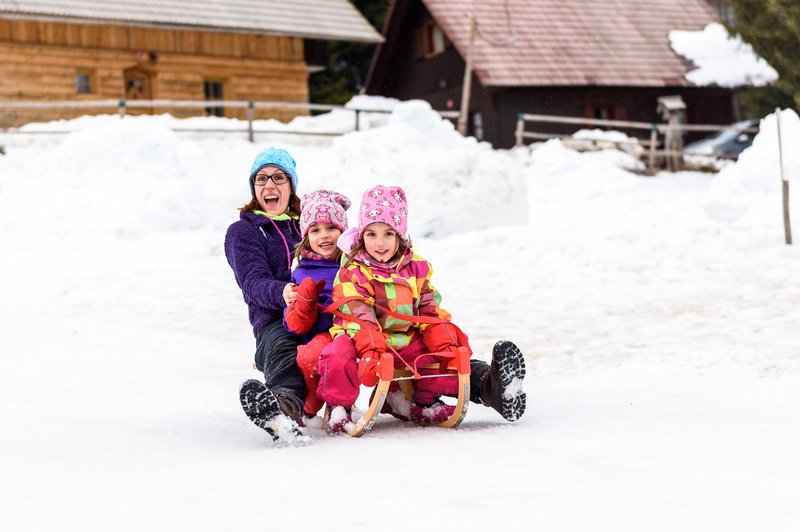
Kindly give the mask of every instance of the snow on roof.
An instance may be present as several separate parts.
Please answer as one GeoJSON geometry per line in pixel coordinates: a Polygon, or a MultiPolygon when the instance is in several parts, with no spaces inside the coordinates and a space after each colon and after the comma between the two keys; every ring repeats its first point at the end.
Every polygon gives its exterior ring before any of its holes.
{"type": "MultiPolygon", "coordinates": [[[[516,40],[511,46],[494,46],[480,38],[476,38],[474,48],[474,69],[483,86],[580,85],[667,86],[683,86],[691,84],[684,77],[691,66],[670,48],[669,33],[673,30],[700,30],[717,18],[704,0],[649,0],[645,2],[628,0],[509,0],[511,21],[516,40]]],[[[421,0],[462,56],[466,57],[469,39],[469,17],[473,4],[472,0],[421,0]]],[[[474,2],[480,31],[494,39],[502,39],[510,36],[503,1],[474,2]]]]}
{"type": "Polygon", "coordinates": [[[59,20],[78,22],[171,27],[295,36],[315,39],[369,42],[380,42],[382,38],[354,6],[348,0],[0,0],[0,18],[25,18],[59,20]]]}
{"type": "Polygon", "coordinates": [[[745,85],[762,86],[777,80],[779,75],[768,62],[756,54],[750,45],[742,41],[738,36],[732,38],[720,23],[713,23],[706,26],[703,31],[672,31],[669,35],[672,47],[675,51],[693,62],[698,67],[686,75],[687,79],[697,85],[717,85],[723,87],[732,87],[745,85]]]}

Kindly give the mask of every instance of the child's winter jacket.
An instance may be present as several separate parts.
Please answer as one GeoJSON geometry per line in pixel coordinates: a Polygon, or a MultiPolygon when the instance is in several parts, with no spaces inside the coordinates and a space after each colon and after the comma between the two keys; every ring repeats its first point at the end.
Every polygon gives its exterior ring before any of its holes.
{"type": "MultiPolygon", "coordinates": [[[[382,311],[377,307],[384,307],[398,314],[432,316],[449,320],[450,314],[438,306],[442,298],[431,283],[432,265],[408,248],[394,266],[387,266],[371,261],[369,266],[357,259],[339,271],[333,286],[333,300],[338,301],[354,296],[360,298],[343,304],[339,309],[343,313],[380,327],[386,337],[387,343],[396,349],[404,349],[426,327],[396,318],[382,311]]],[[[361,328],[358,322],[335,317],[331,333],[334,337],[345,332],[352,338],[361,328]]]]}
{"type": "MultiPolygon", "coordinates": [[[[292,283],[300,284],[306,278],[311,278],[315,283],[321,280],[325,280],[325,285],[319,293],[317,302],[326,307],[332,303],[332,291],[335,278],[340,266],[339,261],[307,258],[303,257],[299,259],[297,267],[292,271],[292,283]]],[[[304,343],[310,341],[316,334],[329,331],[332,324],[332,314],[318,312],[316,321],[308,332],[293,330],[284,317],[284,325],[288,331],[304,335],[304,343]]]]}

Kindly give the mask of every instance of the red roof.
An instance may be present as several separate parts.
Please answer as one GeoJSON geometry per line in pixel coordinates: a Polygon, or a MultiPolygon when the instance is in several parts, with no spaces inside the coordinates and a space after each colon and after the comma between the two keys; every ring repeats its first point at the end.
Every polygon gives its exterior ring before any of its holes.
{"type": "MultiPolygon", "coordinates": [[[[630,86],[690,86],[684,76],[692,67],[671,49],[668,35],[671,30],[700,30],[717,18],[705,0],[508,0],[512,23],[517,39],[510,47],[494,46],[477,36],[473,51],[473,69],[483,86],[601,85],[630,86]]],[[[501,40],[509,36],[504,0],[421,0],[462,56],[466,59],[469,39],[469,15],[474,4],[480,30],[492,39],[501,40]]]]}

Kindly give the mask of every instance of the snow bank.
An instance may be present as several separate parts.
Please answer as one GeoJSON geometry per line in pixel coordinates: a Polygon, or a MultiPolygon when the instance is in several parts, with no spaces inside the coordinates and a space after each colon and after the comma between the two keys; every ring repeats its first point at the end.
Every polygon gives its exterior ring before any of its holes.
{"type": "Polygon", "coordinates": [[[790,188],[792,206],[800,205],[800,153],[794,148],[800,140],[800,117],[792,110],[783,110],[780,114],[781,125],[783,168],[781,169],[778,145],[777,115],[773,112],[761,121],[760,130],[752,145],[740,155],[737,164],[726,165],[717,175],[709,188],[704,204],[705,212],[715,220],[725,223],[740,223],[743,227],[760,226],[782,226],[782,177],[793,184],[790,188]]]}
{"type": "Polygon", "coordinates": [[[338,171],[328,177],[334,186],[348,192],[357,204],[363,190],[376,183],[399,185],[406,190],[409,200],[409,226],[412,237],[439,238],[498,224],[524,223],[527,208],[520,190],[526,190],[519,166],[506,153],[494,151],[490,145],[459,136],[451,122],[440,117],[426,102],[413,101],[397,105],[385,128],[379,128],[351,134],[335,139],[331,148],[338,171]]]}

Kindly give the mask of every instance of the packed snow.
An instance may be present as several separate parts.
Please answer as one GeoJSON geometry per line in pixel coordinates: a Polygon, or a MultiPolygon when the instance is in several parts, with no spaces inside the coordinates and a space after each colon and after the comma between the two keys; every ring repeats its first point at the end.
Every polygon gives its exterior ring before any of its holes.
{"type": "Polygon", "coordinates": [[[754,52],[751,45],[741,40],[739,36],[731,36],[720,23],[710,23],[701,31],[672,30],[669,34],[672,50],[693,62],[697,66],[686,75],[687,80],[699,86],[712,85],[730,88],[740,86],[764,86],[776,81],[779,76],[773,67],[764,59],[754,52]]]}
{"type": "MultiPolygon", "coordinates": [[[[176,133],[182,122],[170,117],[90,117],[27,128],[73,133],[0,136],[6,154],[0,157],[0,427],[0,521],[4,530],[362,530],[794,530],[800,517],[795,497],[800,489],[800,289],[797,246],[785,245],[775,115],[764,118],[754,145],[718,175],[690,172],[644,175],[638,160],[616,149],[577,153],[558,140],[505,152],[462,136],[422,102],[375,102],[373,108],[394,108],[393,114],[364,114],[371,128],[337,137],[260,133],[252,144],[243,133],[176,133]],[[416,251],[431,261],[444,306],[469,335],[477,357],[488,360],[493,342],[506,337],[526,354],[528,410],[517,423],[506,423],[495,411],[473,404],[459,429],[419,428],[383,416],[363,438],[329,437],[316,425],[307,428],[308,445],[278,448],[242,414],[237,391],[241,381],[259,376],[251,367],[254,342],[241,294],[223,255],[223,234],[249,196],[248,171],[256,152],[269,145],[285,147],[297,158],[301,192],[333,187],[357,202],[365,188],[379,183],[400,185],[408,191],[411,233],[416,251]]],[[[790,183],[794,238],[800,238],[800,162],[796,150],[784,149],[783,174],[790,183]]],[[[343,111],[301,120],[303,128],[352,129],[353,112],[343,111]]],[[[793,111],[780,113],[784,147],[800,143],[800,121],[793,111]]],[[[191,127],[243,129],[241,122],[197,118],[191,127]]]]}

